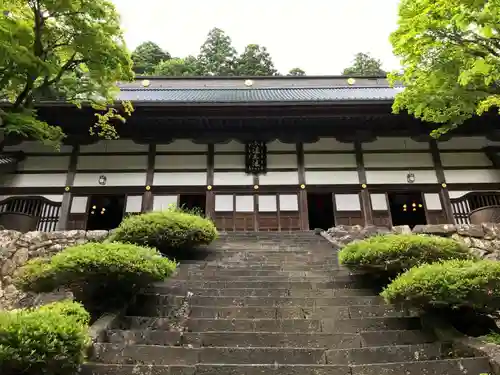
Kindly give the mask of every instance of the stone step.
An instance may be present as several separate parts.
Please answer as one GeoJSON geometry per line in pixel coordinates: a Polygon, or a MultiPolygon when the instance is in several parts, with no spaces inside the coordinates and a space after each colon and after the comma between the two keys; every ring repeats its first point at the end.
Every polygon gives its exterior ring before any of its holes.
{"type": "Polygon", "coordinates": [[[453,359],[426,361],[350,366],[334,365],[255,365],[218,365],[172,366],[151,366],[145,365],[88,363],[82,366],[81,375],[135,375],[139,374],[156,375],[260,375],[268,374],[279,375],[423,375],[470,375],[491,374],[491,368],[487,358],[482,357],[478,358],[453,359]]]}
{"type": "Polygon", "coordinates": [[[92,361],[96,362],[122,364],[136,363],[140,364],[146,362],[152,365],[182,365],[213,364],[306,364],[362,365],[367,364],[433,360],[442,359],[443,349],[441,344],[432,343],[415,345],[385,346],[381,347],[338,349],[310,348],[287,348],[265,347],[254,348],[226,347],[202,347],[198,348],[149,345],[122,345],[106,343],[96,343],[93,348],[92,361]]]}
{"type": "Polygon", "coordinates": [[[360,276],[364,274],[360,273],[356,273],[344,268],[338,267],[334,268],[329,265],[321,265],[313,267],[308,265],[302,264],[294,266],[280,265],[267,265],[263,264],[253,265],[242,265],[240,262],[232,264],[223,263],[211,264],[197,264],[181,265],[179,273],[190,272],[202,274],[206,272],[231,271],[231,272],[242,271],[249,271],[253,272],[258,271],[264,272],[273,271],[286,271],[290,272],[303,271],[303,272],[308,271],[328,272],[333,273],[339,276],[346,276],[353,275],[360,276]]]}
{"type": "Polygon", "coordinates": [[[311,270],[307,271],[295,270],[256,271],[248,270],[244,271],[236,270],[218,269],[220,270],[214,270],[184,271],[182,270],[176,274],[176,278],[189,279],[202,279],[225,278],[229,279],[238,278],[259,278],[264,277],[268,278],[273,277],[290,279],[291,278],[299,278],[320,277],[324,278],[351,277],[345,270],[334,270],[330,271],[322,270],[311,270]]]}
{"type": "Polygon", "coordinates": [[[365,283],[361,280],[357,280],[352,282],[330,281],[320,280],[322,281],[298,281],[294,280],[278,281],[257,281],[227,280],[217,281],[189,280],[169,279],[165,282],[154,283],[148,290],[156,290],[159,294],[165,288],[176,287],[197,288],[222,289],[226,288],[237,289],[247,288],[254,289],[283,289],[300,290],[323,289],[333,289],[356,288],[363,287],[365,283]]]}
{"type": "Polygon", "coordinates": [[[188,332],[177,332],[161,330],[109,330],[106,334],[105,342],[120,344],[130,344],[204,347],[208,346],[225,347],[287,347],[332,348],[340,349],[379,346],[404,345],[430,343],[435,341],[434,337],[419,330],[372,332],[363,332],[354,334],[304,333],[243,332],[204,332],[200,333],[188,332]]]}
{"type": "Polygon", "coordinates": [[[136,302],[134,305],[138,308],[167,308],[180,305],[186,303],[191,305],[225,307],[236,306],[263,306],[286,307],[337,306],[368,305],[375,305],[384,303],[381,297],[377,296],[350,296],[344,297],[322,298],[276,297],[219,297],[193,296],[189,298],[185,296],[176,296],[156,294],[139,294],[136,298],[136,302]]]}
{"type": "Polygon", "coordinates": [[[306,298],[317,297],[326,298],[350,296],[374,296],[373,290],[367,289],[356,289],[352,288],[334,289],[308,289],[278,288],[274,289],[262,288],[193,288],[187,286],[163,286],[159,285],[150,287],[145,290],[149,293],[154,293],[185,296],[189,292],[196,296],[207,296],[212,297],[216,296],[225,297],[293,297],[306,298]]]}
{"type": "Polygon", "coordinates": [[[298,333],[350,333],[403,330],[421,330],[421,323],[419,317],[376,317],[370,318],[332,319],[218,319],[181,317],[176,319],[169,317],[159,318],[139,316],[125,316],[114,324],[113,329],[128,330],[156,330],[202,332],[255,332],[298,333]]]}

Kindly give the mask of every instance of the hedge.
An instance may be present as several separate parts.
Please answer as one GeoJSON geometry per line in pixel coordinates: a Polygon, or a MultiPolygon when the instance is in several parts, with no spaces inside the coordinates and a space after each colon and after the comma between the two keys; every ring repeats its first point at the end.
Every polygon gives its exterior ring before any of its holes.
{"type": "Polygon", "coordinates": [[[115,243],[88,243],[67,248],[50,258],[40,258],[29,261],[26,265],[21,268],[15,281],[18,287],[25,291],[30,291],[38,293],[49,292],[61,287],[67,287],[72,291],[76,299],[82,302],[89,311],[98,313],[111,309],[119,308],[140,289],[155,281],[161,281],[173,274],[176,268],[176,263],[164,257],[157,250],[131,244],[115,243]]]}
{"type": "Polygon", "coordinates": [[[420,235],[389,234],[371,237],[365,240],[353,242],[344,247],[339,254],[339,259],[340,263],[352,269],[392,275],[396,275],[409,269],[414,266],[426,263],[430,263],[442,260],[457,259],[470,259],[472,258],[467,247],[460,243],[452,239],[435,236],[420,235]]]}
{"type": "Polygon", "coordinates": [[[47,305],[37,309],[27,309],[8,311],[0,311],[0,373],[7,375],[11,374],[28,375],[64,375],[76,373],[77,369],[84,362],[86,349],[90,343],[88,332],[89,315],[79,303],[66,301],[47,305]]]}
{"type": "Polygon", "coordinates": [[[451,260],[431,264],[427,264],[416,267],[402,274],[390,283],[381,294],[386,302],[404,304],[424,309],[433,308],[470,308],[481,313],[496,313],[500,308],[500,262],[485,260],[475,262],[470,260],[451,260]]]}
{"type": "Polygon", "coordinates": [[[123,220],[119,227],[110,236],[109,241],[117,241],[137,244],[138,245],[155,247],[160,250],[163,254],[170,255],[177,255],[179,251],[192,249],[200,245],[207,245],[217,238],[217,229],[212,221],[197,214],[177,208],[171,208],[167,210],[151,212],[139,215],[131,216],[123,220]]]}

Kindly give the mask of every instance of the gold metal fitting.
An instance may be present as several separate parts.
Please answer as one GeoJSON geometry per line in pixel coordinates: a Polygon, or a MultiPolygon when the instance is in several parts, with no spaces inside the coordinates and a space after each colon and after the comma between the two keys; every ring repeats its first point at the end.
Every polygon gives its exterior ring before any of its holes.
{"type": "Polygon", "coordinates": [[[149,185],[145,187],[146,191],[150,191],[151,189],[151,188],[149,185]]]}
{"type": "Polygon", "coordinates": [[[210,185],[208,185],[207,187],[207,191],[208,189],[209,191],[212,190],[212,186],[210,185]]]}

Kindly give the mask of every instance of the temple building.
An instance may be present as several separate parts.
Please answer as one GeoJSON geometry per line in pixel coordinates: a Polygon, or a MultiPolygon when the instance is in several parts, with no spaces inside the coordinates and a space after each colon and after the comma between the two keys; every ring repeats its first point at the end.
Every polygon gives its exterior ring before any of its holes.
{"type": "Polygon", "coordinates": [[[61,126],[68,136],[59,152],[28,140],[9,138],[4,139],[0,162],[0,225],[17,230],[108,229],[116,227],[125,215],[166,208],[172,204],[200,210],[213,219],[221,231],[292,231],[355,224],[380,226],[499,221],[500,193],[500,136],[495,115],[476,118],[436,141],[428,135],[436,125],[424,123],[406,114],[393,114],[391,108],[394,96],[404,88],[389,86],[385,78],[307,77],[232,77],[172,78],[138,77],[135,82],[120,84],[119,99],[133,101],[135,111],[125,124],[118,124],[119,140],[102,140],[88,134],[95,117],[91,108],[76,109],[73,105],[59,102],[43,102],[38,105],[39,116],[52,124],[61,126]]]}

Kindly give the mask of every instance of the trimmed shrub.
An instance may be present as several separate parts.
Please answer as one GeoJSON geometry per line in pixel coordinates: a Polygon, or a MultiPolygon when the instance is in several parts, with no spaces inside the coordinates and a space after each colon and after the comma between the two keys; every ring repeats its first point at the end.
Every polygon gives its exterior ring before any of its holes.
{"type": "Polygon", "coordinates": [[[27,309],[8,311],[0,311],[0,373],[7,375],[64,375],[76,373],[78,366],[82,364],[85,358],[85,353],[90,341],[88,333],[89,315],[80,304],[74,302],[66,301],[48,305],[35,309],[27,309]]]}
{"type": "Polygon", "coordinates": [[[484,260],[475,262],[470,260],[452,260],[431,264],[427,264],[416,267],[402,274],[392,281],[381,294],[387,303],[400,303],[424,309],[431,308],[469,308],[481,313],[494,313],[500,309],[500,262],[484,260]]]}
{"type": "Polygon", "coordinates": [[[50,292],[61,287],[67,287],[72,291],[76,299],[82,302],[89,311],[96,313],[120,307],[140,289],[155,281],[161,281],[170,276],[176,270],[176,263],[164,257],[156,250],[131,244],[115,243],[89,243],[67,248],[50,258],[40,258],[29,261],[26,265],[21,268],[15,282],[22,290],[39,293],[44,292],[50,292]]]}
{"type": "Polygon", "coordinates": [[[339,254],[339,261],[350,269],[360,270],[394,276],[417,265],[425,263],[430,263],[442,260],[457,259],[471,259],[472,256],[466,246],[452,239],[435,236],[417,235],[390,234],[371,237],[365,240],[353,242],[344,247],[339,254]]]}
{"type": "Polygon", "coordinates": [[[129,217],[123,220],[119,227],[113,233],[108,241],[117,241],[137,244],[137,245],[154,247],[160,250],[163,254],[172,255],[177,255],[179,250],[188,250],[196,246],[210,244],[217,236],[217,231],[214,223],[210,220],[199,215],[177,208],[171,208],[164,211],[157,211],[129,217]]]}

